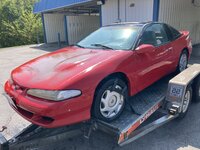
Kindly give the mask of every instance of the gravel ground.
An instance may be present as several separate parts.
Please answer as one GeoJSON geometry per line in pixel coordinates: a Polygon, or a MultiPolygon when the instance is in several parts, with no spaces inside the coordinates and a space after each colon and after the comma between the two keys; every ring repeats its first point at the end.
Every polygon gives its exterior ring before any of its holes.
{"type": "MultiPolygon", "coordinates": [[[[33,141],[28,148],[22,148],[24,149],[32,149],[31,146],[35,149],[48,150],[52,149],[59,150],[72,150],[91,150],[95,149],[100,150],[134,150],[132,149],[139,150],[193,150],[200,149],[200,104],[192,104],[188,114],[185,119],[179,121],[175,120],[158,129],[138,140],[132,143],[121,148],[115,145],[113,139],[109,136],[101,132],[96,132],[92,134],[92,137],[89,141],[79,136],[74,138],[67,138],[63,137],[58,139],[54,139],[54,142],[49,143],[45,140],[41,140],[33,141]]],[[[7,101],[1,93],[3,93],[3,85],[8,78],[11,70],[23,63],[31,59],[54,50],[58,48],[52,46],[48,47],[35,45],[31,45],[27,46],[17,47],[10,48],[0,49],[0,109],[0,129],[1,131],[1,126],[5,126],[9,128],[2,133],[8,139],[25,127],[31,124],[25,120],[15,113],[10,107],[7,102],[7,101]]],[[[196,63],[200,63],[200,57],[192,57],[190,64],[196,63]]],[[[20,149],[18,146],[12,149],[20,149]]]]}

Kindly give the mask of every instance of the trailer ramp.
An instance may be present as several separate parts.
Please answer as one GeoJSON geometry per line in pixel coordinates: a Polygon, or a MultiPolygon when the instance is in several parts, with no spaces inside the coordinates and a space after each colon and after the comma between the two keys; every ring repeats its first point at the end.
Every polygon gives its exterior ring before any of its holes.
{"type": "Polygon", "coordinates": [[[99,129],[104,131],[110,134],[117,136],[118,140],[118,144],[120,144],[127,140],[133,131],[134,131],[142,124],[153,114],[162,106],[165,99],[166,94],[169,80],[170,80],[172,75],[169,76],[171,77],[167,77],[159,81],[153,85],[138,94],[134,96],[129,99],[129,103],[134,110],[137,114],[133,113],[131,109],[130,110],[128,105],[126,108],[122,115],[121,114],[120,118],[110,123],[102,122],[104,121],[98,120],[97,122],[99,129]]]}

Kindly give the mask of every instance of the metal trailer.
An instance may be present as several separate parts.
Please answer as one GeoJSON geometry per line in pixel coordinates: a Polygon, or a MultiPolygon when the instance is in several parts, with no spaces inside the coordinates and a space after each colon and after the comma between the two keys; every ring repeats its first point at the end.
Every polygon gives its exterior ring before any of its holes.
{"type": "MultiPolygon", "coordinates": [[[[27,141],[35,140],[42,137],[48,138],[49,142],[51,141],[52,137],[62,134],[65,138],[67,136],[71,137],[81,133],[84,137],[89,138],[92,131],[97,129],[115,136],[118,145],[123,146],[134,141],[139,138],[161,126],[174,119],[178,117],[183,118],[188,110],[189,104],[192,99],[192,89],[193,91],[193,100],[199,103],[200,99],[200,64],[194,64],[184,71],[176,76],[171,75],[162,79],[153,85],[131,98],[127,103],[127,105],[121,116],[116,120],[112,122],[108,123],[100,120],[92,119],[89,121],[74,125],[70,126],[63,127],[55,129],[47,129],[40,127],[36,125],[31,125],[23,130],[23,131],[11,139],[7,141],[0,132],[0,150],[10,150],[8,149],[14,147],[17,145],[22,144],[24,149],[27,141]],[[151,117],[156,114],[155,113],[159,114],[155,117],[151,117]]],[[[5,95],[8,99],[9,97],[5,95]]]]}

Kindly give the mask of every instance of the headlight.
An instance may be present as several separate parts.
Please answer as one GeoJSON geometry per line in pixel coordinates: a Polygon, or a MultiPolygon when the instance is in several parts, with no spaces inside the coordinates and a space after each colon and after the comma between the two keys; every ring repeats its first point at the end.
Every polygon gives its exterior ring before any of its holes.
{"type": "Polygon", "coordinates": [[[59,91],[43,90],[35,89],[31,89],[27,91],[27,94],[32,96],[48,100],[56,101],[60,101],[75,97],[79,96],[81,95],[81,91],[79,90],[67,90],[59,91]]]}

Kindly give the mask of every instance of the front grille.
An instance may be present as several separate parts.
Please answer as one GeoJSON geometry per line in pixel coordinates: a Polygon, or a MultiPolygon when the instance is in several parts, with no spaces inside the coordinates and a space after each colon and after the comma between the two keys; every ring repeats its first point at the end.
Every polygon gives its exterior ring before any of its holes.
{"type": "Polygon", "coordinates": [[[20,113],[27,118],[37,122],[46,125],[44,124],[49,124],[53,122],[55,120],[53,118],[45,116],[41,116],[33,113],[22,108],[18,106],[17,105],[17,109],[19,112],[20,113]]]}
{"type": "Polygon", "coordinates": [[[18,111],[26,117],[30,119],[32,118],[34,114],[33,113],[21,108],[22,107],[17,106],[18,111]]]}

